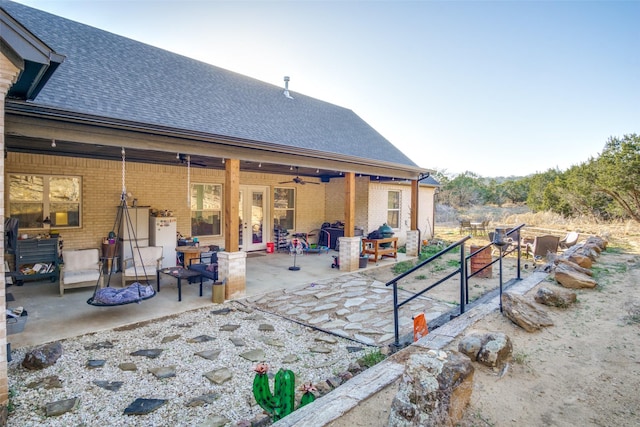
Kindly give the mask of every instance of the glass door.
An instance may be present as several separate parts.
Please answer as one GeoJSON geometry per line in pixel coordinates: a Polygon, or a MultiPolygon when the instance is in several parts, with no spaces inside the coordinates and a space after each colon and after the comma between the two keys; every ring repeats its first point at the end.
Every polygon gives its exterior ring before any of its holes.
{"type": "Polygon", "coordinates": [[[242,251],[248,251],[265,250],[267,242],[270,236],[269,230],[265,220],[269,218],[268,205],[268,187],[248,186],[241,186],[239,206],[240,218],[239,243],[242,251]]]}

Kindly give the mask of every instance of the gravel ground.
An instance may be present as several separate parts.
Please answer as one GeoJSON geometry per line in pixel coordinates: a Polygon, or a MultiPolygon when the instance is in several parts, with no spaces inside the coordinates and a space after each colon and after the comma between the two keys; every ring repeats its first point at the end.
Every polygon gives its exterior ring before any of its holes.
{"type": "MultiPolygon", "coordinates": [[[[125,328],[120,328],[61,341],[63,354],[54,365],[39,371],[29,371],[20,365],[29,348],[14,350],[8,368],[10,402],[13,408],[8,421],[9,426],[175,426],[216,425],[236,425],[258,417],[263,411],[255,402],[251,391],[256,362],[244,359],[240,354],[256,349],[264,350],[264,361],[270,365],[270,373],[275,374],[279,368],[291,369],[296,375],[296,386],[310,382],[316,384],[348,370],[349,365],[371,350],[349,340],[317,331],[270,314],[246,309],[241,304],[230,302],[224,306],[232,310],[226,314],[214,314],[210,308],[202,309],[125,328]],[[148,415],[124,415],[123,411],[137,398],[166,399],[167,403],[148,415]],[[79,397],[79,404],[74,410],[55,417],[47,417],[45,411],[46,403],[79,397]],[[232,375],[231,379],[219,385],[208,380],[203,374],[221,368],[228,368],[232,375]],[[61,388],[27,387],[31,383],[49,376],[58,376],[62,384],[61,388]],[[157,379],[148,369],[175,366],[175,377],[157,379]],[[191,399],[210,393],[219,395],[213,403],[197,406],[187,406],[191,399]],[[129,354],[140,349],[163,349],[160,356],[154,359],[129,354]],[[117,392],[96,386],[93,381],[120,381],[125,382],[117,392]],[[196,351],[221,350],[216,360],[210,360],[197,356],[196,351]],[[192,343],[187,340],[204,335],[215,337],[213,341],[192,343]],[[88,360],[106,360],[102,368],[87,368],[88,360]],[[125,362],[135,363],[137,371],[124,371],[118,366],[125,362]],[[86,349],[90,346],[110,341],[112,348],[86,349]],[[236,331],[220,331],[222,325],[240,325],[236,331]],[[212,423],[212,416],[223,416],[229,423],[212,423]],[[321,354],[310,349],[326,346],[331,352],[321,354]],[[273,331],[258,330],[261,323],[273,326],[273,331]],[[244,340],[245,346],[238,346],[231,342],[231,338],[244,340]],[[361,347],[360,351],[352,352],[353,347],[361,347]],[[295,362],[288,361],[290,357],[298,358],[295,362]],[[163,343],[168,336],[174,339],[163,343]]],[[[301,393],[297,391],[296,404],[301,393]]]]}

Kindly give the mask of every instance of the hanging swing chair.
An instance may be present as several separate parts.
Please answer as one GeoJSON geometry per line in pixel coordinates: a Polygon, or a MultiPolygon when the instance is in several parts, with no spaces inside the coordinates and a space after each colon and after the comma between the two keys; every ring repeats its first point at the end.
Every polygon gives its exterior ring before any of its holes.
{"type": "MultiPolygon", "coordinates": [[[[100,277],[97,282],[92,297],[86,301],[90,305],[101,307],[109,307],[137,303],[151,298],[155,296],[156,292],[146,279],[147,276],[144,265],[141,268],[146,284],[141,284],[138,279],[138,273],[135,261],[133,265],[135,271],[136,281],[129,286],[117,289],[110,286],[111,278],[113,274],[113,268],[109,269],[108,276],[104,288],[100,286],[103,276],[102,269],[100,273],[100,277]]],[[[112,230],[108,235],[115,236],[116,228],[121,224],[126,227],[129,234],[132,238],[128,243],[133,254],[135,250],[139,256],[140,252],[132,222],[127,206],[127,194],[125,184],[125,151],[122,147],[122,188],[121,201],[112,230]]],[[[118,253],[121,244],[126,244],[116,237],[115,242],[115,253],[118,253]]]]}

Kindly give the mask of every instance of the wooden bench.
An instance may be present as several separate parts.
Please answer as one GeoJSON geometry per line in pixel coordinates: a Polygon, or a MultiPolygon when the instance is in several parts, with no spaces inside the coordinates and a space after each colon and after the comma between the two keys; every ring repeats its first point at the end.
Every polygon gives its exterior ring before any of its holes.
{"type": "Polygon", "coordinates": [[[373,255],[373,257],[369,257],[369,261],[376,262],[383,257],[392,257],[397,259],[397,247],[398,237],[389,237],[391,238],[373,239],[362,239],[363,247],[362,253],[368,255],[373,255]],[[387,247],[381,245],[390,243],[391,245],[387,247]]]}

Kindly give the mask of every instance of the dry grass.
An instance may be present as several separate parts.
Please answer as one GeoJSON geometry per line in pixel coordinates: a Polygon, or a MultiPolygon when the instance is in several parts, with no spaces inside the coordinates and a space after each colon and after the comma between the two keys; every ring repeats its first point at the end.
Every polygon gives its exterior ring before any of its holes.
{"type": "MultiPolygon", "coordinates": [[[[573,218],[565,218],[560,215],[548,211],[542,212],[523,212],[523,207],[512,207],[508,206],[502,207],[484,206],[471,208],[458,216],[462,218],[465,217],[477,219],[490,219],[489,231],[497,226],[511,226],[526,224],[522,231],[522,235],[529,236],[547,234],[553,234],[563,237],[568,231],[578,231],[581,235],[581,239],[590,236],[600,236],[606,238],[615,246],[633,247],[636,251],[640,249],[640,223],[631,220],[607,222],[598,221],[591,217],[584,216],[573,218]]],[[[444,238],[443,234],[438,232],[438,227],[451,240],[457,240],[457,221],[445,223],[440,222],[436,224],[436,237],[444,238]]]]}

